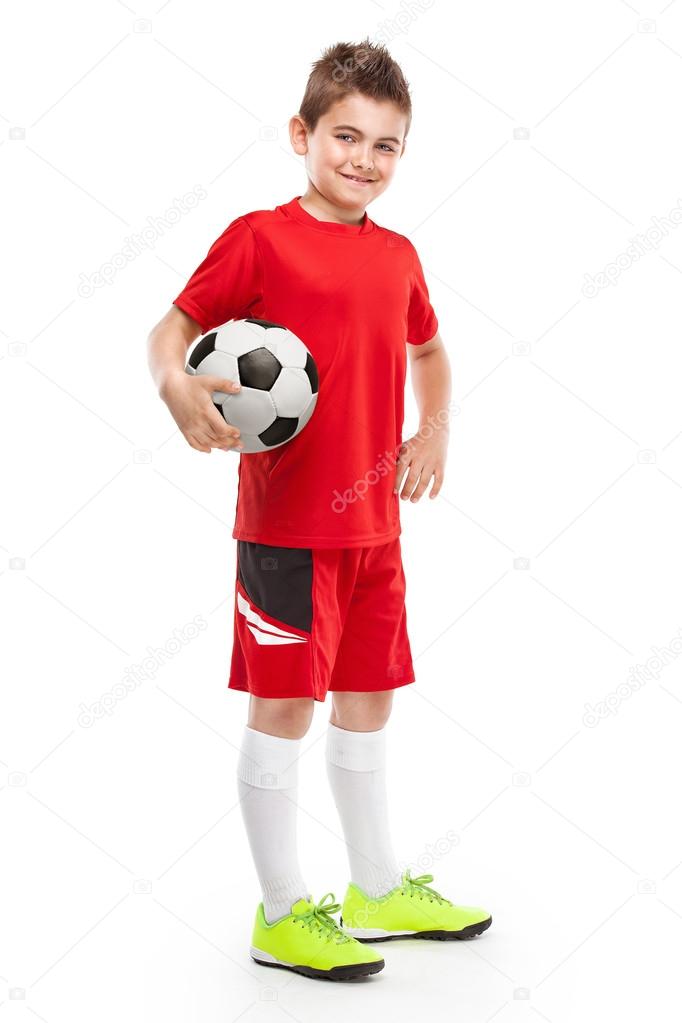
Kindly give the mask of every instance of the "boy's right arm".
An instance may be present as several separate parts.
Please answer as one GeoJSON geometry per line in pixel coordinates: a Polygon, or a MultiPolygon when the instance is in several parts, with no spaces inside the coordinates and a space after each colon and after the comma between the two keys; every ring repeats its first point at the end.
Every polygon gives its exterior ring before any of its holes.
{"type": "Polygon", "coordinates": [[[159,393],[188,443],[197,450],[210,453],[212,447],[241,450],[243,446],[239,438],[240,431],[226,422],[213,403],[212,392],[238,393],[240,386],[227,379],[208,375],[190,375],[184,372],[188,347],[202,332],[199,323],[174,304],[148,335],[147,349],[149,368],[159,393]]]}

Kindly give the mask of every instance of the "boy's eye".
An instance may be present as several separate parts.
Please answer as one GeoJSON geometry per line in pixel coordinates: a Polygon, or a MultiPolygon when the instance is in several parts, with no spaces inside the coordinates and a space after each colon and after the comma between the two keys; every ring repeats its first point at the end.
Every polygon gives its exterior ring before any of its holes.
{"type": "MultiPolygon", "coordinates": [[[[347,134],[338,134],[335,138],[344,139],[348,138],[352,140],[353,137],[347,134]]],[[[380,145],[390,152],[394,152],[393,148],[387,144],[380,143],[380,145]]]]}

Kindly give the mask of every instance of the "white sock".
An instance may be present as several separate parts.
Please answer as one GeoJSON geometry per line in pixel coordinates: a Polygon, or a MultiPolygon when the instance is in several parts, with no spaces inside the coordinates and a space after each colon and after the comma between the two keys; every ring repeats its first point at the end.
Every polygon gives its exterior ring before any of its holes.
{"type": "Polygon", "coordinates": [[[401,882],[401,873],[395,858],[390,837],[386,788],[385,728],[368,732],[356,732],[342,729],[330,723],[327,734],[326,757],[327,772],[334,799],[341,821],[347,848],[352,881],[372,898],[381,897],[401,882]]]}
{"type": "Polygon", "coordinates": [[[237,769],[237,782],[242,814],[254,862],[262,890],[265,919],[270,923],[290,913],[292,905],[301,897],[309,898],[307,887],[300,870],[297,849],[297,822],[298,758],[301,740],[270,735],[245,726],[237,769]]]}

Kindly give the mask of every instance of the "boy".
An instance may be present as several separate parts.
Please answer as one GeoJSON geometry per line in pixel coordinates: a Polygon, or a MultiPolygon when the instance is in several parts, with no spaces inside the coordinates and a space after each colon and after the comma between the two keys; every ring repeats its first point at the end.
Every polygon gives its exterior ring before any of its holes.
{"type": "Polygon", "coordinates": [[[241,458],[234,537],[237,541],[233,646],[228,687],[251,695],[237,771],[242,813],[263,896],[256,912],[250,952],[256,962],[330,979],[347,979],[379,972],[385,960],[365,942],[406,936],[443,939],[472,937],[489,927],[492,917],[483,909],[455,905],[426,884],[434,878],[400,871],[391,844],[386,798],[385,732],[394,690],[415,680],[406,626],[405,584],[400,547],[399,497],[417,502],[432,480],[431,499],[442,485],[448,438],[449,366],[417,253],[408,239],[370,221],[364,208],[389,187],[403,153],[412,115],[407,81],[384,47],[365,42],[330,46],[313,66],[299,113],[290,119],[290,137],[294,152],[306,158],[307,191],[272,210],[258,210],[236,218],[217,240],[149,339],[150,367],[163,399],[188,442],[200,451],[240,449],[239,432],[224,421],[212,403],[211,392],[239,389],[226,380],[184,374],[186,349],[196,337],[231,319],[259,319],[285,325],[309,347],[319,371],[319,396],[313,419],[292,441],[273,450],[241,458]],[[352,876],[343,905],[311,899],[299,864],[296,837],[298,757],[317,702],[330,690],[333,704],[326,744],[326,770],[344,833],[352,876]],[[401,445],[407,343],[421,426],[432,425],[401,445]]]}

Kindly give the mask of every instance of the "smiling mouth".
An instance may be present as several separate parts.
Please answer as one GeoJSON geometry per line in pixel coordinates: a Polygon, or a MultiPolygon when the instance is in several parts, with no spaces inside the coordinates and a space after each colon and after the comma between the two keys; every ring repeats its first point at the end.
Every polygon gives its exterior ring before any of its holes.
{"type": "Polygon", "coordinates": [[[371,183],[376,179],[369,179],[347,174],[340,172],[345,178],[361,183],[371,183]]]}

